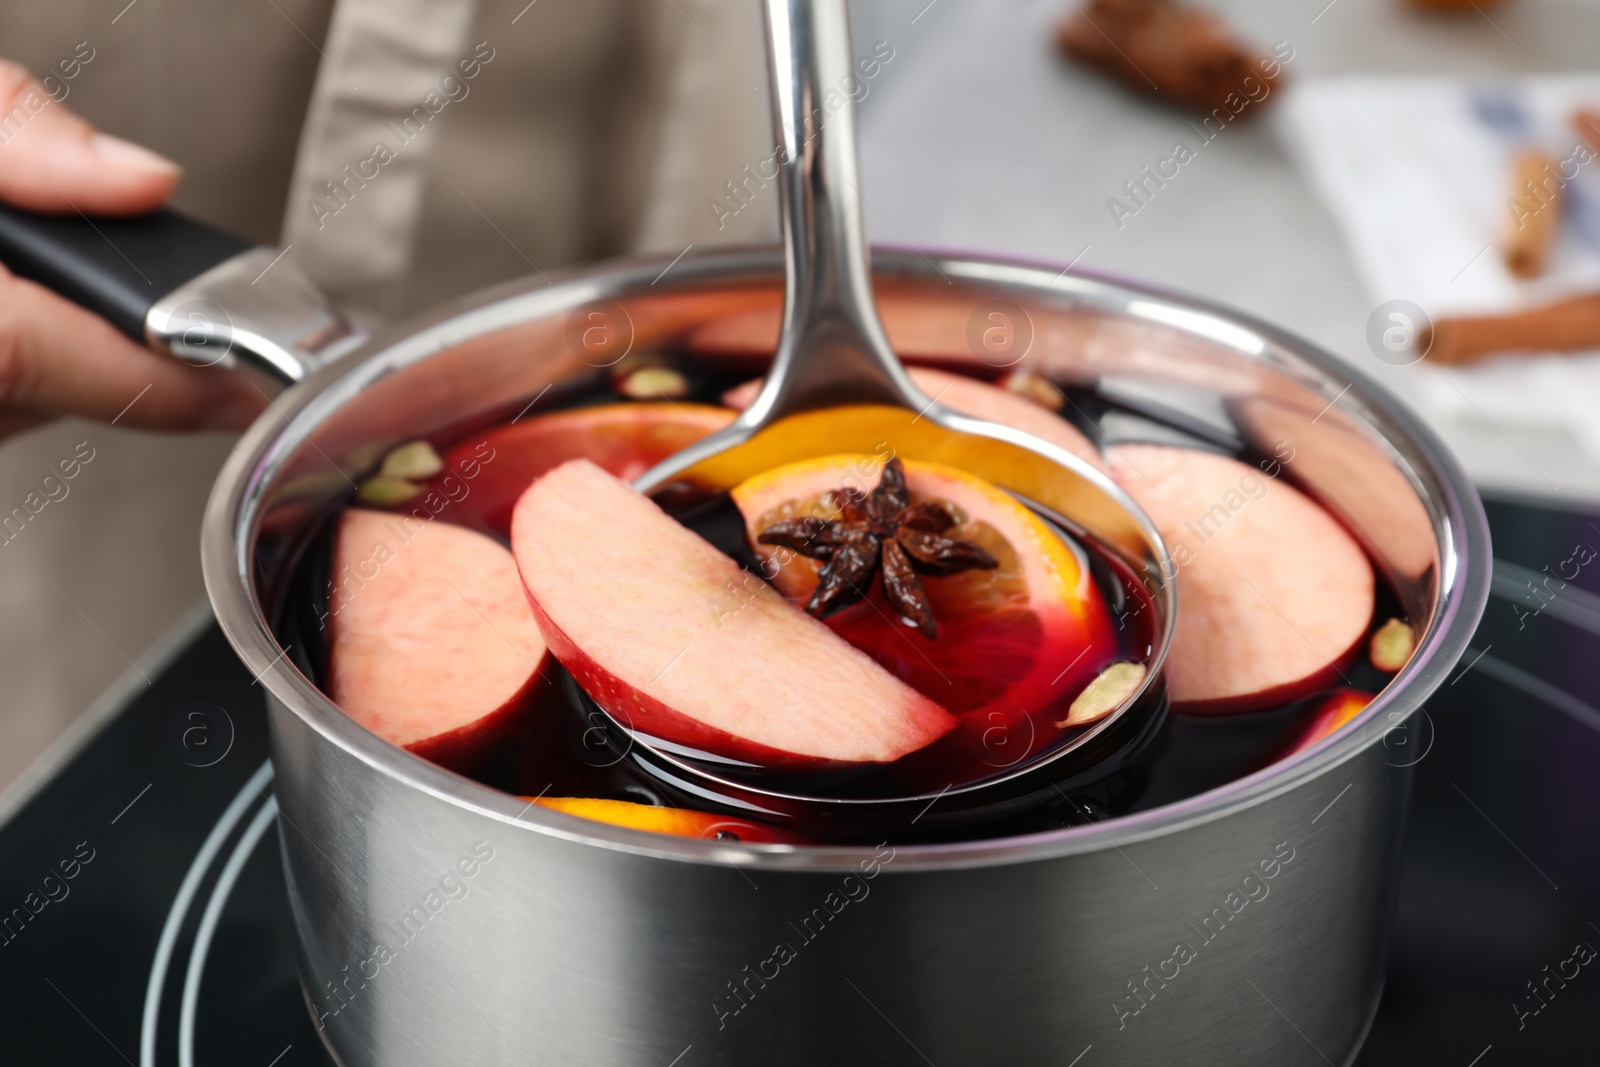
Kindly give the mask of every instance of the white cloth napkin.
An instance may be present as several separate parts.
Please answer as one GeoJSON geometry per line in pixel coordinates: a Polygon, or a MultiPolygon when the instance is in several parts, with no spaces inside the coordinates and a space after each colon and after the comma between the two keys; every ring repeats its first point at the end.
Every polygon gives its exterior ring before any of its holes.
{"type": "MultiPolygon", "coordinates": [[[[1477,82],[1433,77],[1348,76],[1307,80],[1291,87],[1277,120],[1288,149],[1336,218],[1373,304],[1404,298],[1432,316],[1498,313],[1600,290],[1600,160],[1583,151],[1570,119],[1578,106],[1600,108],[1600,75],[1562,75],[1477,82]],[[1540,146],[1577,174],[1568,184],[1562,228],[1546,275],[1522,282],[1505,269],[1499,249],[1512,220],[1510,163],[1519,145],[1540,146]]],[[[1465,368],[1418,367],[1417,400],[1436,415],[1461,417],[1476,412],[1495,422],[1537,427],[1563,425],[1593,459],[1600,462],[1600,356],[1599,352],[1500,359],[1465,368]]]]}

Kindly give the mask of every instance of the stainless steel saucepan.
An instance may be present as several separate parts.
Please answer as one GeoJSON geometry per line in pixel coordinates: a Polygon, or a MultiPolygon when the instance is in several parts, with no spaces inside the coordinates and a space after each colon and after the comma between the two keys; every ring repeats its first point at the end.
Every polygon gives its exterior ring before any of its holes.
{"type": "Polygon", "coordinates": [[[625,352],[687,351],[704,360],[740,360],[774,342],[785,289],[781,251],[761,248],[617,265],[503,286],[364,340],[318,298],[271,249],[248,249],[172,215],[86,224],[0,212],[0,258],[188,360],[249,362],[293,383],[246,434],[220,475],[201,534],[206,583],[223,630],[268,693],[280,832],[307,1004],[328,1050],[349,1067],[503,1063],[659,1067],[722,1064],[1320,1064],[1352,1061],[1380,996],[1420,708],[1464,651],[1487,596],[1490,555],[1485,518],[1470,482],[1434,436],[1375,383],[1301,340],[1229,310],[1121,281],[1021,263],[876,250],[873,280],[890,341],[903,357],[960,370],[1013,362],[1221,438],[1285,456],[1293,479],[1346,522],[1384,572],[1422,636],[1412,661],[1354,723],[1320,746],[1221,787],[1157,809],[1034,836],[934,845],[859,847],[754,846],[650,835],[569,817],[467,780],[386,744],[345,716],[297,668],[273,629],[286,581],[310,530],[390,446],[452,428],[513,417],[540,393],[597,376],[625,352]],[[1003,355],[968,338],[997,311],[1017,329],[1003,355]]]}

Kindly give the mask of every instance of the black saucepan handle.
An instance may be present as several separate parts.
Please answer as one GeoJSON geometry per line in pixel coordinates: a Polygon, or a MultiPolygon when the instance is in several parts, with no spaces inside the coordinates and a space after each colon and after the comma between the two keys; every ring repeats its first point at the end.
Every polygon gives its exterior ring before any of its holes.
{"type": "Polygon", "coordinates": [[[144,342],[146,313],[164,296],[213,267],[252,247],[250,243],[164,208],[144,215],[118,218],[33,213],[0,205],[0,261],[15,274],[35,281],[103,317],[128,336],[144,342]]]}

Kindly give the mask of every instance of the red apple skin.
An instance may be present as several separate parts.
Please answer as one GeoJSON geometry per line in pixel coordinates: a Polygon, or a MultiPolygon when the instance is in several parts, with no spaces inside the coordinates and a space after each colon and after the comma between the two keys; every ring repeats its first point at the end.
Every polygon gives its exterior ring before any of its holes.
{"type": "Polygon", "coordinates": [[[728,409],[688,402],[628,402],[570,409],[535,416],[468,436],[442,456],[445,468],[407,508],[441,509],[438,517],[503,538],[508,536],[515,502],[532,481],[568,460],[585,457],[623,480],[631,481],[665,458],[725,427],[737,414],[728,409]]]}
{"type": "Polygon", "coordinates": [[[815,772],[855,765],[845,762],[812,757],[772,748],[709,726],[678,711],[616,678],[569,638],[529,594],[529,603],[551,653],[573,676],[580,686],[626,728],[652,736],[669,739],[674,743],[745,760],[776,770],[815,772]]]}
{"type": "Polygon", "coordinates": [[[472,773],[493,748],[516,733],[547,656],[509,551],[485,535],[443,522],[423,523],[381,512],[351,507],[340,515],[333,571],[349,582],[330,603],[326,620],[330,642],[327,692],[348,715],[379,737],[459,773],[472,773]]]}
{"type": "Polygon", "coordinates": [[[525,491],[512,518],[512,541],[523,585],[545,643],[585,690],[627,728],[668,741],[775,768],[808,770],[888,762],[926,746],[953,729],[958,721],[945,708],[912,689],[664,513],[655,503],[587,460],[573,460],[542,477],[525,491]],[[717,615],[715,610],[728,590],[740,590],[737,610],[717,615]],[[731,688],[722,672],[731,665],[743,671],[731,688]]]}
{"type": "Polygon", "coordinates": [[[1191,714],[1232,714],[1280,706],[1344,681],[1344,669],[1364,650],[1376,600],[1373,568],[1359,544],[1330,514],[1288,483],[1229,457],[1206,451],[1162,445],[1120,445],[1111,455],[1112,478],[1149,513],[1166,541],[1177,571],[1179,605],[1176,629],[1166,668],[1174,710],[1191,714]]]}
{"type": "Polygon", "coordinates": [[[1321,670],[1290,683],[1251,693],[1244,696],[1207,700],[1190,700],[1179,703],[1174,701],[1174,710],[1182,714],[1199,715],[1230,715],[1281,707],[1320,691],[1345,684],[1346,669],[1352,666],[1364,648],[1365,640],[1357,640],[1344,654],[1321,670]]]}
{"type": "Polygon", "coordinates": [[[542,662],[541,667],[515,695],[500,707],[479,719],[438,735],[403,746],[407,751],[447,769],[469,775],[481,767],[487,757],[500,745],[516,736],[524,718],[532,692],[544,672],[542,662]]]}

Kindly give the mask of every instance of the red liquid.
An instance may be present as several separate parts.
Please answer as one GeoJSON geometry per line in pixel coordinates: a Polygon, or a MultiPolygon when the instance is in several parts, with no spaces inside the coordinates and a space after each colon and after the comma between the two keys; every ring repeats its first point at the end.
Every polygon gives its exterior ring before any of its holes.
{"type": "MultiPolygon", "coordinates": [[[[877,578],[867,601],[834,615],[827,624],[908,684],[963,717],[959,726],[944,738],[896,762],[827,776],[778,776],[757,768],[730,772],[724,760],[684,758],[749,787],[840,799],[934,794],[958,786],[1002,777],[1086,732],[1056,727],[1082,686],[1115,660],[1148,661],[1157,616],[1142,584],[1113,555],[1055,526],[1088,567],[1106,607],[1104,642],[1085,644],[1028,632],[1026,623],[940,616],[941,635],[933,641],[895,623],[877,578]],[[1012,686],[1038,664],[1051,666],[1048,676],[1066,683],[1012,686]],[[1016,697],[1009,711],[996,701],[1016,697]]],[[[1180,799],[1257,769],[1288,750],[1325,694],[1317,693],[1268,711],[1212,718],[1174,716],[1170,740],[1160,744],[1160,725],[1167,712],[1158,694],[1125,715],[1150,727],[1090,746],[1072,766],[1068,790],[964,828],[934,831],[945,836],[987,837],[1047,828],[1180,799]]],[[[435,443],[448,467],[401,510],[464,525],[508,542],[510,509],[532,478],[575,455],[587,455],[622,477],[632,477],[715,427],[716,415],[699,408],[689,437],[681,417],[638,434],[624,426],[597,437],[546,434],[537,421],[548,417],[548,409],[521,415],[519,425],[479,428],[435,443]]],[[[483,783],[522,795],[587,796],[699,807],[631,750],[630,744],[549,657],[527,697],[522,730],[473,772],[483,783]]],[[[742,519],[725,496],[710,497],[679,484],[657,494],[657,502],[748,569],[756,570],[742,519]]],[[[289,619],[315,608],[318,560],[327,554],[327,534],[306,555],[290,593],[289,619]]],[[[317,678],[325,664],[326,650],[301,626],[302,667],[317,678]]],[[[1362,660],[1344,671],[1349,684],[1376,692],[1386,679],[1362,660]]],[[[743,375],[700,380],[693,396],[711,402],[743,375]]],[[[593,392],[565,397],[564,407],[620,399],[598,382],[593,392]]],[[[1391,592],[1380,582],[1376,622],[1400,615],[1391,592]]],[[[1095,410],[1095,399],[1060,385],[1075,400],[1070,410],[1095,410]]]]}
{"type": "MultiPolygon", "coordinates": [[[[724,752],[691,762],[731,779],[772,790],[811,796],[865,798],[930,794],[1010,774],[1015,768],[1079,739],[1090,727],[1059,728],[1080,690],[1114,661],[1147,662],[1153,647],[1155,615],[1147,591],[1114,556],[1085,539],[1075,539],[1051,522],[1056,535],[1077,548],[1080,563],[1091,575],[1090,618],[1083,627],[1042,627],[1032,614],[961,615],[958,591],[940,583],[962,581],[966,574],[926,580],[939,626],[936,638],[927,638],[902,621],[884,596],[881,576],[875,577],[866,599],[828,617],[825,624],[901,680],[958,716],[960,725],[937,741],[890,764],[845,771],[820,781],[816,775],[779,775],[764,770],[732,771],[714,756],[742,756],[724,752]]],[[[757,558],[747,542],[744,519],[724,494],[707,497],[680,486],[668,511],[751,571],[758,571],[757,558]]]]}

